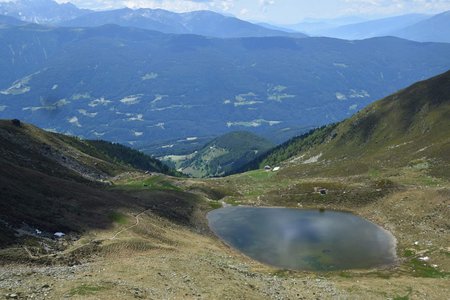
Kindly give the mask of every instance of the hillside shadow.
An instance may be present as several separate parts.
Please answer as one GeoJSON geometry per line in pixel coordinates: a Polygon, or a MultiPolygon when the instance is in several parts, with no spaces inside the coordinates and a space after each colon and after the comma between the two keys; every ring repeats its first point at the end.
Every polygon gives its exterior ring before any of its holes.
{"type": "Polygon", "coordinates": [[[201,202],[195,195],[179,191],[160,191],[156,190],[126,191],[115,189],[80,179],[82,183],[70,178],[62,178],[50,175],[28,168],[17,166],[0,160],[0,248],[5,248],[20,241],[20,238],[14,235],[14,230],[20,228],[26,228],[32,233],[37,229],[47,235],[57,232],[63,232],[75,237],[94,229],[112,229],[114,225],[113,211],[125,210],[139,213],[149,209],[154,213],[175,223],[193,227],[193,214],[201,202]]]}

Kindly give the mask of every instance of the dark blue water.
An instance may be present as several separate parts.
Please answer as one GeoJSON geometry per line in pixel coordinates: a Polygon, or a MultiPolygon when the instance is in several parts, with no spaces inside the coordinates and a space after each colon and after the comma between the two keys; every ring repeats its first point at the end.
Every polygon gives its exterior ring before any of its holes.
{"type": "Polygon", "coordinates": [[[208,215],[209,227],[228,244],[258,261],[277,267],[289,269],[323,271],[330,270],[363,269],[393,264],[396,260],[395,248],[396,242],[392,234],[380,227],[362,218],[350,213],[333,211],[306,210],[282,208],[229,207],[211,211],[208,215]]]}

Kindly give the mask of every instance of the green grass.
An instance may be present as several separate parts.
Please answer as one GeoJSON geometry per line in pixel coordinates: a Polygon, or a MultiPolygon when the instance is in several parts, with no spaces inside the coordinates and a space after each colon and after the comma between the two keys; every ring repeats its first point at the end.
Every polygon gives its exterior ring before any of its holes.
{"type": "Polygon", "coordinates": [[[241,202],[233,198],[227,198],[229,199],[225,199],[225,203],[226,203],[232,206],[237,206],[241,204],[241,202]]]}
{"type": "Polygon", "coordinates": [[[450,273],[446,272],[442,272],[417,258],[412,258],[408,264],[412,267],[413,271],[414,269],[413,276],[417,277],[432,278],[446,278],[450,277],[450,273]]]}
{"type": "Polygon", "coordinates": [[[276,174],[277,173],[269,171],[261,170],[254,170],[256,171],[251,171],[244,174],[246,175],[252,179],[257,180],[265,180],[269,178],[270,178],[276,174]]]}
{"type": "Polygon", "coordinates": [[[212,209],[217,209],[222,208],[222,204],[219,202],[214,201],[210,201],[209,204],[212,209]]]}
{"type": "Polygon", "coordinates": [[[130,180],[120,184],[116,185],[116,187],[121,188],[127,190],[162,190],[181,191],[181,189],[170,182],[166,177],[160,176],[152,176],[141,180],[130,180]]]}
{"type": "Polygon", "coordinates": [[[376,179],[376,178],[380,177],[381,172],[380,171],[380,170],[372,168],[370,168],[368,172],[369,177],[376,179]]]}
{"type": "Polygon", "coordinates": [[[340,272],[339,275],[340,277],[347,278],[353,278],[353,277],[350,273],[346,272],[340,272]]]}
{"type": "Polygon", "coordinates": [[[127,216],[119,212],[111,212],[108,216],[110,220],[121,225],[123,225],[127,223],[127,216]]]}
{"type": "Polygon", "coordinates": [[[227,196],[232,196],[236,198],[242,197],[250,197],[254,198],[259,196],[263,194],[268,190],[270,186],[277,187],[283,187],[287,185],[288,180],[280,179],[275,172],[267,172],[263,170],[256,170],[228,177],[225,181],[218,183],[221,189],[227,191],[227,196]]]}

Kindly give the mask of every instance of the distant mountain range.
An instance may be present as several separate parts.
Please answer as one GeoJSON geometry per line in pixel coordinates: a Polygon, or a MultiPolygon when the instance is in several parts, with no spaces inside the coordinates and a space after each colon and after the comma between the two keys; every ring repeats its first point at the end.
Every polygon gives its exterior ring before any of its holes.
{"type": "Polygon", "coordinates": [[[450,42],[450,11],[433,16],[421,14],[410,14],[366,21],[344,20],[337,20],[309,22],[305,22],[284,27],[291,29],[299,30],[313,36],[324,36],[352,40],[386,36],[393,36],[421,42],[450,42]]]}
{"type": "Polygon", "coordinates": [[[301,33],[271,29],[238,19],[234,17],[225,16],[211,11],[197,11],[185,13],[176,13],[160,9],[139,9],[135,10],[127,8],[105,11],[96,11],[81,9],[70,3],[59,4],[51,0],[18,0],[13,2],[0,3],[0,15],[13,17],[26,22],[74,27],[93,27],[112,24],[158,31],[166,33],[185,34],[195,34],[214,37],[224,38],[247,37],[286,36],[301,38],[307,36],[301,33]]]}
{"type": "Polygon", "coordinates": [[[347,25],[365,22],[368,21],[366,18],[355,16],[351,16],[347,17],[340,17],[329,19],[308,18],[298,23],[293,24],[281,25],[276,26],[280,28],[285,28],[299,32],[308,32],[309,35],[315,36],[319,35],[322,31],[347,25]]]}
{"type": "Polygon", "coordinates": [[[393,35],[407,39],[425,42],[431,42],[435,41],[444,42],[450,43],[450,10],[427,19],[421,21],[399,30],[393,32],[393,35]]]}
{"type": "MultiPolygon", "coordinates": [[[[353,114],[373,101],[417,81],[450,69],[450,44],[422,44],[390,37],[378,38],[352,42],[327,38],[297,38],[305,35],[268,28],[208,11],[201,11],[181,14],[160,10],[143,9],[135,10],[127,9],[99,12],[79,9],[71,4],[59,4],[50,0],[20,0],[0,4],[0,77],[0,117],[22,119],[48,129],[80,136],[91,139],[100,138],[128,144],[158,155],[181,154],[197,150],[211,138],[234,130],[249,130],[277,143],[321,125],[338,121],[353,114]]],[[[389,30],[389,22],[406,25],[425,17],[415,15],[394,20],[385,20],[386,26],[376,25],[379,30],[389,30]]],[[[442,25],[447,16],[443,14],[435,17],[442,25]]],[[[435,20],[430,25],[437,26],[435,20]]]]}
{"type": "Polygon", "coordinates": [[[300,33],[288,32],[280,30],[270,29],[235,18],[226,16],[210,11],[197,11],[185,13],[175,13],[159,9],[140,9],[134,10],[126,8],[117,10],[98,12],[93,12],[65,22],[60,23],[59,25],[77,27],[92,27],[110,24],[115,24],[123,26],[154,30],[166,33],[187,34],[195,34],[207,36],[223,38],[242,37],[258,37],[277,36],[306,37],[306,35],[300,33]]]}
{"type": "Polygon", "coordinates": [[[321,31],[320,31],[319,35],[352,40],[392,35],[393,31],[412,25],[429,18],[429,15],[417,14],[408,14],[406,15],[379,19],[341,26],[321,31]]]}
{"type": "Polygon", "coordinates": [[[6,25],[12,26],[23,25],[27,23],[16,18],[3,15],[0,15],[0,26],[4,26],[6,25]]]}
{"type": "MultiPolygon", "coordinates": [[[[78,8],[70,3],[59,4],[52,0],[16,0],[16,1],[0,3],[0,15],[14,18],[26,22],[72,27],[94,27],[111,24],[177,34],[193,34],[223,38],[287,36],[299,38],[306,37],[305,33],[314,36],[331,37],[352,40],[388,36],[393,36],[421,42],[450,42],[450,12],[446,12],[433,16],[421,14],[410,14],[367,21],[362,18],[354,17],[344,17],[327,20],[307,20],[297,24],[280,26],[264,23],[255,24],[230,16],[226,16],[210,11],[197,11],[185,13],[176,13],[160,9],[131,9],[127,8],[105,11],[96,11],[78,8]]],[[[11,25],[15,21],[0,18],[0,24],[11,25]]]]}
{"type": "Polygon", "coordinates": [[[3,2],[0,3],[0,15],[4,15],[16,18],[23,21],[28,22],[42,24],[54,24],[75,18],[92,11],[78,8],[74,5],[69,3],[58,4],[57,2],[50,0],[15,0],[17,1],[3,2]]]}
{"type": "Polygon", "coordinates": [[[139,148],[160,143],[160,147],[171,146],[167,141],[216,136],[230,131],[248,130],[269,138],[278,143],[316,126],[338,121],[353,114],[375,100],[417,81],[450,69],[450,44],[422,44],[394,38],[379,38],[354,42],[325,38],[313,38],[299,39],[284,37],[217,39],[191,35],[177,35],[111,25],[92,28],[66,28],[44,27],[34,24],[0,29],[0,118],[19,118],[45,128],[93,139],[98,138],[129,144],[139,148]]]}

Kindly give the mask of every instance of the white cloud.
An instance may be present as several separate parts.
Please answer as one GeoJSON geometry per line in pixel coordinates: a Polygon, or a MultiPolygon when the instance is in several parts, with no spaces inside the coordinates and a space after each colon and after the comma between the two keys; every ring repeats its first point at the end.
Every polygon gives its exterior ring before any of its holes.
{"type": "Polygon", "coordinates": [[[273,0],[259,0],[259,4],[261,9],[264,13],[266,13],[268,9],[268,7],[275,4],[275,1],[273,0]]]}
{"type": "Polygon", "coordinates": [[[343,13],[350,14],[369,14],[373,15],[378,14],[386,15],[395,14],[403,14],[415,12],[420,13],[436,13],[450,9],[450,0],[341,0],[346,6],[342,11],[343,13]]]}
{"type": "MultiPolygon", "coordinates": [[[[70,0],[71,3],[83,8],[87,8],[97,10],[103,10],[127,7],[132,8],[140,8],[163,9],[178,12],[184,12],[202,10],[211,10],[224,12],[229,11],[235,7],[237,0],[70,0]]],[[[67,3],[69,0],[55,0],[59,3],[67,3]]],[[[251,0],[249,1],[242,1],[245,2],[252,2],[258,0],[251,0]]],[[[8,0],[0,0],[0,2],[5,1],[10,1],[8,0]]]]}
{"type": "Polygon", "coordinates": [[[249,12],[249,10],[245,8],[244,8],[240,10],[239,13],[240,16],[244,16],[248,14],[249,12]]]}
{"type": "MultiPolygon", "coordinates": [[[[119,1],[110,0],[108,1],[102,0],[97,2],[103,3],[107,2],[109,7],[115,7],[144,8],[150,8],[154,9],[159,8],[177,12],[181,12],[210,9],[211,3],[208,1],[200,1],[178,0],[117,0],[119,1]]],[[[83,2],[83,0],[79,0],[77,1],[83,2]]]]}

